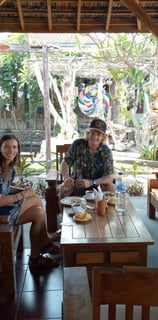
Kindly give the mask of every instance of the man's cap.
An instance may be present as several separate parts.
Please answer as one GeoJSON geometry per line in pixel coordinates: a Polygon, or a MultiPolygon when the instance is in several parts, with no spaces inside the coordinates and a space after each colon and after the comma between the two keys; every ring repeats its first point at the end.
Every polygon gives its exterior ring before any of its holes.
{"type": "Polygon", "coordinates": [[[96,130],[100,132],[105,134],[106,130],[107,127],[105,122],[101,119],[97,118],[96,118],[92,120],[90,124],[89,130],[96,130]]]}

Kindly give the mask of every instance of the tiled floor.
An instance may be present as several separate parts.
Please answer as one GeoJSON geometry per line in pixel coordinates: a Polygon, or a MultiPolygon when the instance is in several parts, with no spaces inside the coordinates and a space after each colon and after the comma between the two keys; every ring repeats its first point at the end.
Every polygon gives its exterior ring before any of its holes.
{"type": "Polygon", "coordinates": [[[33,320],[40,319],[46,319],[61,320],[62,314],[61,316],[62,296],[63,295],[62,288],[62,262],[59,258],[59,267],[51,269],[44,271],[37,271],[32,274],[28,267],[28,262],[29,248],[25,248],[22,254],[18,255],[16,261],[16,269],[17,287],[17,291],[15,297],[9,299],[4,296],[3,283],[0,283],[0,318],[4,320],[25,320],[29,319],[33,320]]]}
{"type": "MultiPolygon", "coordinates": [[[[2,283],[0,283],[0,318],[4,320],[26,320],[30,319],[33,320],[46,319],[61,320],[62,314],[61,310],[62,302],[62,263],[61,259],[59,267],[50,270],[50,271],[31,273],[27,265],[29,252],[28,230],[28,226],[25,226],[25,248],[22,255],[17,256],[16,266],[17,284],[17,293],[13,299],[7,299],[4,294],[2,283]]],[[[148,255],[148,266],[154,267],[158,267],[158,261],[157,257],[158,247],[158,238],[157,234],[158,226],[158,218],[155,220],[148,219],[146,212],[146,197],[137,197],[132,199],[134,205],[152,236],[155,241],[155,244],[149,248],[148,255]]]]}

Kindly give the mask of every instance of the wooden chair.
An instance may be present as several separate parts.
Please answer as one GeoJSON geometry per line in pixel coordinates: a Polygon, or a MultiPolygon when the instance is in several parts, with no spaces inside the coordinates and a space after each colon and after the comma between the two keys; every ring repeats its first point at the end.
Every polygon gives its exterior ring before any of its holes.
{"type": "Polygon", "coordinates": [[[132,267],[124,267],[123,269],[107,268],[102,268],[96,267],[93,269],[92,292],[93,320],[98,320],[102,319],[111,320],[158,320],[158,269],[154,268],[140,267],[134,266],[132,267]]]}
{"type": "Polygon", "coordinates": [[[156,212],[158,209],[158,196],[157,198],[158,190],[158,172],[154,172],[148,177],[147,186],[147,213],[149,218],[151,219],[155,219],[156,212]]]}
{"type": "Polygon", "coordinates": [[[62,180],[61,167],[61,163],[66,153],[70,146],[70,144],[64,144],[62,145],[56,145],[56,169],[58,173],[58,183],[61,183],[63,179],[62,180]]]}
{"type": "Polygon", "coordinates": [[[58,184],[62,183],[61,165],[61,161],[63,160],[65,154],[70,146],[70,144],[65,144],[61,145],[56,145],[56,169],[51,169],[48,173],[46,179],[47,184],[48,182],[48,188],[46,188],[45,199],[46,197],[46,203],[47,223],[47,231],[51,233],[51,232],[55,232],[57,229],[57,215],[59,212],[57,189],[58,184]]]}
{"type": "Polygon", "coordinates": [[[7,217],[8,216],[0,216],[0,276],[3,280],[3,284],[6,295],[13,295],[16,291],[16,284],[15,263],[15,257],[17,252],[21,252],[23,249],[23,227],[20,225],[14,228],[8,224],[7,217]]]}

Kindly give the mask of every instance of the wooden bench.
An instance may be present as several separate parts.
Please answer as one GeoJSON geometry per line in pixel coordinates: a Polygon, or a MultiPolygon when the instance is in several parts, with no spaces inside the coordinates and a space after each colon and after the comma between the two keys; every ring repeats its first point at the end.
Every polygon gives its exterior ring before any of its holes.
{"type": "Polygon", "coordinates": [[[4,292],[5,290],[6,295],[14,295],[14,294],[16,290],[16,284],[15,265],[16,252],[21,252],[23,249],[23,227],[21,226],[14,228],[3,221],[4,217],[5,216],[0,216],[0,276],[3,280],[4,292]]]}
{"type": "Polygon", "coordinates": [[[157,210],[158,210],[158,173],[154,173],[148,178],[147,193],[147,213],[149,218],[151,219],[155,219],[155,215],[157,210]]]}
{"type": "Polygon", "coordinates": [[[92,320],[92,309],[91,298],[88,280],[87,271],[86,267],[67,267],[69,268],[64,268],[63,281],[63,320],[92,320]]]}

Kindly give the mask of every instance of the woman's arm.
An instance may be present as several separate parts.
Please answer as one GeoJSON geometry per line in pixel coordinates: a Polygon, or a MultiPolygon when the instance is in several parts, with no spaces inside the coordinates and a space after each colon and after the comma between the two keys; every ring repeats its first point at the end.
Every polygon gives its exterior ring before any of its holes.
{"type": "Polygon", "coordinates": [[[1,193],[0,198],[0,207],[7,206],[12,204],[18,201],[19,200],[23,199],[24,197],[21,191],[20,193],[7,195],[2,195],[1,193]]]}
{"type": "Polygon", "coordinates": [[[29,188],[24,189],[22,192],[10,194],[11,195],[4,195],[0,194],[0,207],[7,206],[12,204],[25,198],[31,197],[31,196],[35,195],[36,192],[35,191],[32,187],[27,187],[29,188]]]}

